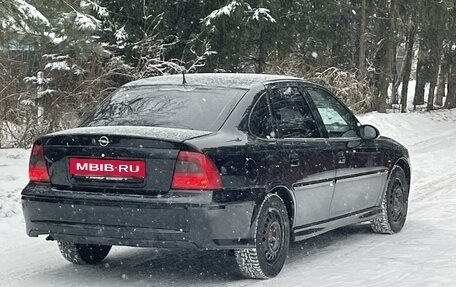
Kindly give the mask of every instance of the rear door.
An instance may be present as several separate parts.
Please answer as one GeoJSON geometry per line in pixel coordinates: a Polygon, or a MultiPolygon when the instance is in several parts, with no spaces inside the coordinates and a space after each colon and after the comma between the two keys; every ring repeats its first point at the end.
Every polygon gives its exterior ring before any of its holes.
{"type": "Polygon", "coordinates": [[[296,205],[294,224],[294,229],[296,236],[300,236],[299,230],[310,224],[329,219],[329,212],[334,186],[333,182],[335,174],[333,154],[326,144],[326,140],[323,138],[310,108],[297,85],[290,83],[271,86],[269,92],[274,116],[277,122],[278,131],[277,140],[281,155],[279,164],[281,168],[281,178],[291,186],[295,197],[296,205]]]}
{"type": "Polygon", "coordinates": [[[328,135],[328,144],[331,148],[336,159],[336,181],[333,200],[331,204],[330,217],[335,217],[352,213],[374,207],[381,195],[387,176],[387,170],[384,166],[382,149],[376,140],[364,141],[358,135],[358,129],[359,123],[350,111],[329,92],[321,88],[315,86],[313,87],[307,87],[306,90],[316,106],[318,110],[328,135]]]}

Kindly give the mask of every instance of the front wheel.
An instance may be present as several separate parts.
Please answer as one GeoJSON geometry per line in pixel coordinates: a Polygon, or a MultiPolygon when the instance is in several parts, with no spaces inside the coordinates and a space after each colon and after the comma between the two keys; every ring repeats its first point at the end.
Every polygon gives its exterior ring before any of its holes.
{"type": "Polygon", "coordinates": [[[371,227],[375,233],[392,234],[400,232],[405,223],[408,209],[409,184],[404,171],[400,166],[394,166],[391,172],[390,178],[387,187],[387,189],[382,200],[382,206],[381,204],[382,211],[381,216],[371,221],[371,227]]]}
{"type": "Polygon", "coordinates": [[[275,277],[281,271],[287,256],[289,246],[290,232],[288,214],[284,202],[278,195],[272,194],[268,194],[261,206],[255,222],[255,248],[251,248],[235,250],[236,261],[243,276],[247,278],[264,279],[275,277]]]}
{"type": "Polygon", "coordinates": [[[84,244],[78,244],[69,242],[65,242],[59,241],[58,243],[59,249],[64,258],[73,263],[82,265],[89,264],[96,264],[101,262],[108,254],[112,246],[106,245],[84,244]]]}

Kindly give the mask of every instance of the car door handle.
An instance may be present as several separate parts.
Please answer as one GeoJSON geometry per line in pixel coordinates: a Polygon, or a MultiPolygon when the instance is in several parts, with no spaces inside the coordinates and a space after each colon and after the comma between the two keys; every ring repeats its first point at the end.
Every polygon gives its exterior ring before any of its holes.
{"type": "Polygon", "coordinates": [[[300,166],[300,162],[299,159],[291,159],[290,162],[291,167],[296,167],[300,166]]]}
{"type": "Polygon", "coordinates": [[[290,163],[291,168],[292,167],[296,167],[300,166],[300,161],[298,156],[296,155],[290,155],[289,159],[290,163]]]}
{"type": "Polygon", "coordinates": [[[337,154],[338,162],[340,164],[345,164],[346,162],[346,153],[341,151],[342,152],[338,152],[337,154]]]}

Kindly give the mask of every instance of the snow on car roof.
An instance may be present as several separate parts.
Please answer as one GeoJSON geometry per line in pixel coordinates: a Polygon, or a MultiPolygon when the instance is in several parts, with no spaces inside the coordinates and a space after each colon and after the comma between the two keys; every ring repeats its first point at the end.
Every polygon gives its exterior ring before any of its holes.
{"type": "MultiPolygon", "coordinates": [[[[231,73],[197,73],[195,74],[185,74],[186,84],[189,85],[207,86],[226,87],[247,89],[256,84],[279,80],[301,80],[301,79],[294,77],[280,75],[262,74],[231,73]]],[[[182,85],[183,79],[182,73],[175,75],[159,76],[142,79],[128,83],[124,87],[140,86],[145,85],[182,85]]]]}

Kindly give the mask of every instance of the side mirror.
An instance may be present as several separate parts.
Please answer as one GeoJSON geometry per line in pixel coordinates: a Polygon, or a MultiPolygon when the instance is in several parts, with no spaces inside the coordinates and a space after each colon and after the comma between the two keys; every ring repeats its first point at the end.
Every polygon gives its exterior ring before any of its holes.
{"type": "Polygon", "coordinates": [[[378,138],[380,135],[380,131],[379,133],[378,129],[371,125],[362,125],[359,129],[359,134],[362,139],[367,140],[372,140],[378,138]]]}

